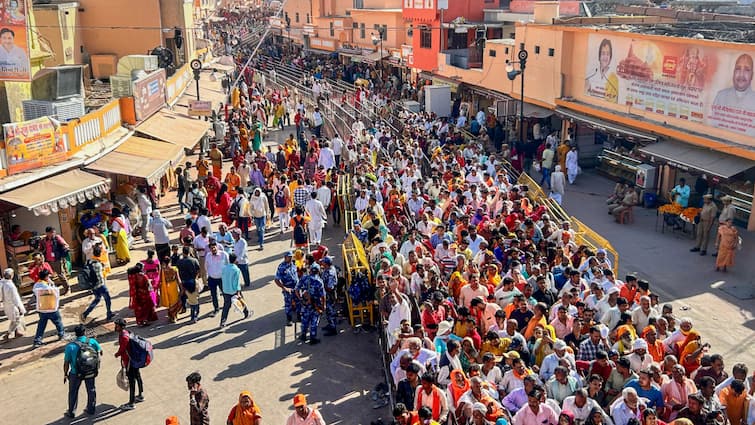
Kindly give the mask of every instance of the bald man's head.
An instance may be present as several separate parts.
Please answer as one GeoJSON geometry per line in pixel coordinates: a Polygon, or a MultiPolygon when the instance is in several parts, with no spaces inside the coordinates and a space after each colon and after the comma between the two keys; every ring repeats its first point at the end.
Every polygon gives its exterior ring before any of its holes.
{"type": "Polygon", "coordinates": [[[748,90],[751,86],[753,75],[753,58],[748,54],[743,54],[737,58],[734,69],[732,79],[735,90],[740,92],[748,90]]]}

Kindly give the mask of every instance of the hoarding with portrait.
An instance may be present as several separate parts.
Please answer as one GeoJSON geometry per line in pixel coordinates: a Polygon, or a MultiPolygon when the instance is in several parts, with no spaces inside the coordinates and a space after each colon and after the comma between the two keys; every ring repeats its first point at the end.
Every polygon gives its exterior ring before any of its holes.
{"type": "Polygon", "coordinates": [[[0,81],[31,81],[30,55],[27,28],[27,13],[26,0],[0,0],[0,81]]]}
{"type": "Polygon", "coordinates": [[[664,42],[638,38],[592,34],[588,38],[588,52],[585,73],[584,89],[585,95],[659,115],[659,121],[666,117],[679,119],[723,129],[748,136],[755,136],[755,93],[752,88],[753,70],[753,54],[742,51],[715,48],[690,40],[681,39],[677,42],[664,42]]]}
{"type": "Polygon", "coordinates": [[[7,159],[8,173],[12,174],[56,163],[65,159],[67,154],[67,147],[61,133],[50,118],[45,117],[32,120],[3,125],[5,137],[5,151],[7,159]]]}

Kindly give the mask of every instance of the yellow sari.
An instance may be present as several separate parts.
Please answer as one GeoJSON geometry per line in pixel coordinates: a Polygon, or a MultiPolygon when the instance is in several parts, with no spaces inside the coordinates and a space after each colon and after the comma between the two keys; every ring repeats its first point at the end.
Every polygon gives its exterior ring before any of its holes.
{"type": "Polygon", "coordinates": [[[165,266],[160,268],[160,306],[168,308],[168,315],[171,320],[174,320],[177,315],[181,305],[180,300],[180,289],[178,272],[176,268],[172,266],[165,266]]]}

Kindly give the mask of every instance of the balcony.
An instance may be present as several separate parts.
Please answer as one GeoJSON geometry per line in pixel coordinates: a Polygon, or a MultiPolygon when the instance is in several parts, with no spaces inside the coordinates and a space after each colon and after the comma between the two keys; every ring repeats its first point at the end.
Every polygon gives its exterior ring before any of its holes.
{"type": "Polygon", "coordinates": [[[482,61],[482,49],[478,47],[471,47],[469,48],[444,50],[443,52],[446,56],[446,62],[448,65],[463,69],[481,69],[483,64],[482,61]]]}

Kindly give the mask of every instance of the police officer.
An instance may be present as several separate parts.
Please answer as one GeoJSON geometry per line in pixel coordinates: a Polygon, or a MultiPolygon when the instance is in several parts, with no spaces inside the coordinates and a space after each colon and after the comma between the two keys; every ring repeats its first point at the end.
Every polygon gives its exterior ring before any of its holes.
{"type": "Polygon", "coordinates": [[[324,329],[324,336],[333,336],[337,335],[337,331],[336,326],[337,322],[336,301],[337,274],[336,269],[332,264],[332,257],[326,256],[320,261],[323,267],[322,272],[322,278],[324,285],[326,297],[326,306],[325,310],[327,322],[327,325],[324,329]]]}
{"type": "Polygon", "coordinates": [[[296,292],[302,304],[301,310],[302,332],[299,339],[304,343],[307,339],[307,330],[309,330],[309,343],[313,345],[321,342],[317,337],[317,332],[319,324],[320,315],[324,310],[326,305],[324,284],[320,276],[320,268],[319,264],[315,263],[310,266],[309,274],[303,275],[296,286],[296,292]]]}
{"type": "Polygon", "coordinates": [[[284,306],[287,322],[286,326],[291,326],[294,318],[294,313],[298,313],[299,307],[296,303],[294,291],[299,281],[297,270],[293,258],[293,251],[287,251],[284,255],[284,261],[278,266],[274,280],[277,286],[281,287],[284,300],[284,306]]]}

